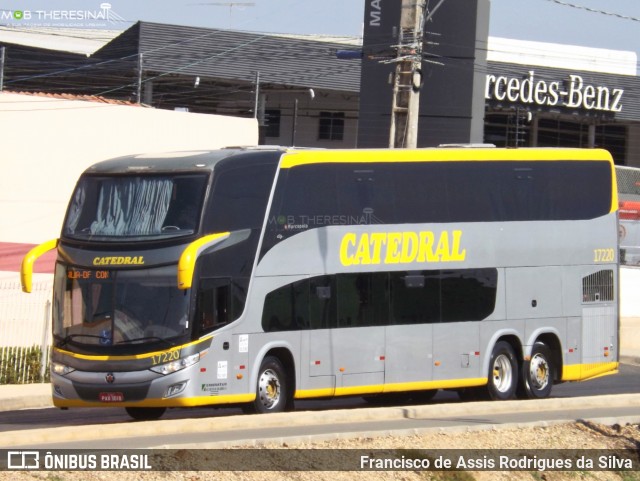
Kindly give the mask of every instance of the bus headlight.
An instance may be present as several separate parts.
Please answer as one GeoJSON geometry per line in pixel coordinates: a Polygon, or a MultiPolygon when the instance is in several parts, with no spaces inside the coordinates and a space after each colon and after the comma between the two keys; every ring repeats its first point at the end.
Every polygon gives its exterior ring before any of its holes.
{"type": "Polygon", "coordinates": [[[173,373],[186,368],[193,365],[199,361],[200,357],[200,352],[192,355],[160,365],[151,367],[150,369],[155,372],[165,375],[173,373]]]}
{"type": "Polygon", "coordinates": [[[52,372],[59,375],[64,376],[74,371],[75,371],[75,369],[63,364],[55,362],[51,362],[51,368],[52,372]]]}

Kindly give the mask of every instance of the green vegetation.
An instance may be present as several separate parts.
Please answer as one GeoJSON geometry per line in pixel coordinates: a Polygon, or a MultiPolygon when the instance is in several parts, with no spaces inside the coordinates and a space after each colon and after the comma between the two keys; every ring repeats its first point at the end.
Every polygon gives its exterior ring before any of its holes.
{"type": "Polygon", "coordinates": [[[24,384],[45,382],[49,382],[50,378],[48,369],[49,349],[45,354],[46,365],[44,372],[44,379],[41,374],[42,368],[42,351],[41,346],[34,346],[28,347],[0,347],[0,384],[24,384]]]}

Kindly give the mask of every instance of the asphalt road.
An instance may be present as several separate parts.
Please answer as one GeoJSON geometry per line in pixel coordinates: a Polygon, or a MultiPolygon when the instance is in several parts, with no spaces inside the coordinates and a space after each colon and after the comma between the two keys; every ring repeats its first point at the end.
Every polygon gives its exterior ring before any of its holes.
{"type": "MultiPolygon", "coordinates": [[[[362,414],[377,411],[359,397],[320,401],[300,401],[296,403],[296,413],[315,412],[323,417],[323,422],[294,425],[261,426],[270,416],[235,416],[242,412],[237,408],[202,408],[169,410],[155,426],[160,426],[165,420],[169,426],[172,420],[182,420],[186,423],[208,422],[217,420],[221,423],[239,418],[243,424],[227,429],[221,429],[214,432],[175,432],[169,427],[161,429],[162,433],[147,435],[142,431],[138,434],[133,430],[133,436],[121,437],[115,434],[118,429],[146,425],[151,423],[135,424],[121,408],[60,410],[53,408],[0,412],[0,432],[21,432],[23,446],[35,444],[41,448],[135,448],[161,446],[198,445],[246,440],[308,436],[330,437],[338,433],[361,432],[382,434],[391,431],[457,427],[487,424],[522,423],[584,418],[621,417],[640,417],[640,405],[612,407],[608,406],[588,406],[587,398],[593,396],[640,393],[640,365],[622,364],[618,375],[604,377],[581,383],[567,383],[553,387],[552,399],[569,402],[584,398],[584,402],[573,402],[571,406],[545,410],[514,408],[513,412],[503,412],[505,408],[486,410],[487,403],[463,403],[454,392],[441,391],[427,406],[417,406],[416,409],[444,407],[463,414],[448,416],[419,415],[387,420],[368,419],[362,414]],[[77,440],[66,438],[51,442],[42,443],[42,433],[59,431],[66,426],[70,431],[89,428],[93,425],[101,425],[105,439],[77,440]],[[356,421],[348,422],[351,416],[356,421]],[[253,420],[247,423],[244,418],[253,420]]],[[[492,406],[504,405],[509,403],[488,403],[492,406]]]]}

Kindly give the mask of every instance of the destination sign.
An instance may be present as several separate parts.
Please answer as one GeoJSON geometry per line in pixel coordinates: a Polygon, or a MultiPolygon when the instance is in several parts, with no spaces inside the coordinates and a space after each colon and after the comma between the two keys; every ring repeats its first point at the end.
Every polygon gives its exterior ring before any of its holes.
{"type": "Polygon", "coordinates": [[[74,280],[91,280],[95,279],[100,280],[106,280],[111,278],[111,272],[107,270],[98,270],[78,269],[74,269],[72,268],[67,270],[67,278],[74,280]]]}

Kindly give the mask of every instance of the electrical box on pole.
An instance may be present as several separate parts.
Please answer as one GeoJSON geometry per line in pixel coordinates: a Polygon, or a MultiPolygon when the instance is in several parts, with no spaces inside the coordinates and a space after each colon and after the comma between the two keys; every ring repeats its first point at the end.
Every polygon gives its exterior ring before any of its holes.
{"type": "Polygon", "coordinates": [[[424,30],[426,23],[445,0],[440,0],[425,18],[427,5],[424,0],[402,0],[398,45],[395,46],[397,54],[396,58],[385,62],[396,63],[396,67],[393,84],[392,108],[389,141],[389,148],[417,148],[420,92],[423,82],[422,73],[424,30]]]}
{"type": "Polygon", "coordinates": [[[419,98],[421,79],[422,49],[423,40],[422,27],[425,4],[418,0],[402,0],[402,7],[398,43],[396,47],[397,57],[390,61],[396,63],[396,67],[393,84],[393,94],[389,143],[389,148],[415,148],[417,144],[417,133],[419,110],[419,98]]]}

